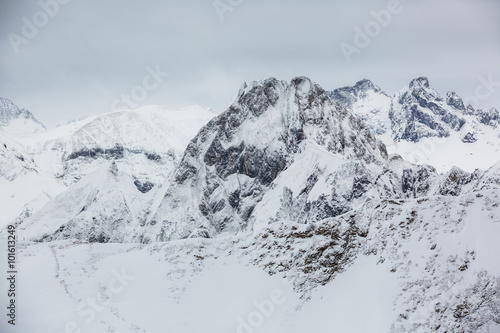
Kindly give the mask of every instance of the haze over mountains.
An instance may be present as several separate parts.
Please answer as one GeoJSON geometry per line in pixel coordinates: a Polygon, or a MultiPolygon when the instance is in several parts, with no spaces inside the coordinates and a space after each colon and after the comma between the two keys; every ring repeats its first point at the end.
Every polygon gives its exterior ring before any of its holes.
{"type": "MultiPolygon", "coordinates": [[[[496,244],[500,231],[500,119],[497,109],[475,110],[451,91],[443,99],[423,76],[391,96],[366,79],[351,86],[328,91],[303,76],[287,82],[272,78],[243,85],[229,108],[220,114],[197,106],[181,109],[146,107],[131,111],[117,111],[47,130],[26,110],[19,110],[10,100],[0,100],[0,181],[3,225],[16,224],[18,236],[27,241],[20,260],[27,272],[33,272],[31,256],[35,253],[57,260],[57,274],[31,283],[34,289],[46,282],[56,294],[61,292],[54,280],[64,281],[65,289],[60,304],[78,304],[86,295],[79,288],[83,278],[72,273],[81,269],[97,287],[103,266],[125,262],[130,254],[147,271],[155,271],[147,283],[162,289],[163,299],[151,296],[156,307],[165,306],[180,317],[167,324],[156,311],[152,321],[147,313],[130,314],[132,303],[144,298],[138,290],[130,292],[129,302],[114,304],[100,322],[89,323],[98,331],[127,329],[157,332],[164,324],[182,333],[194,329],[195,303],[208,301],[194,291],[204,277],[234,279],[234,294],[250,283],[250,271],[266,272],[269,276],[259,276],[257,287],[262,291],[275,283],[274,275],[291,284],[282,288],[287,298],[286,310],[268,321],[267,331],[300,332],[305,326],[318,331],[364,331],[355,322],[381,304],[379,317],[369,321],[376,332],[425,332],[429,331],[498,332],[500,328],[500,266],[497,260],[500,250],[496,244]],[[340,309],[353,295],[356,301],[369,304],[344,316],[336,315],[338,323],[330,321],[329,307],[340,309]],[[393,292],[381,298],[376,290],[368,290],[366,300],[348,280],[355,279],[363,286],[374,271],[374,285],[393,292]],[[324,314],[308,326],[307,318],[317,311],[324,314]],[[80,258],[80,264],[63,258],[70,254],[80,258]],[[229,273],[221,268],[230,264],[238,270],[229,273]],[[221,269],[219,273],[207,270],[210,264],[221,269]],[[13,130],[22,122],[24,133],[13,130]],[[103,255],[87,256],[88,251],[103,255]]],[[[230,329],[242,331],[255,327],[236,322],[229,314],[230,329]]],[[[220,311],[230,313],[235,296],[228,295],[220,311]]],[[[218,317],[207,316],[207,325],[216,330],[218,317]]],[[[43,323],[42,311],[35,311],[34,322],[43,323]]],[[[58,329],[56,325],[49,323],[47,329],[58,329]]],[[[47,271],[54,265],[47,260],[47,271]]]]}

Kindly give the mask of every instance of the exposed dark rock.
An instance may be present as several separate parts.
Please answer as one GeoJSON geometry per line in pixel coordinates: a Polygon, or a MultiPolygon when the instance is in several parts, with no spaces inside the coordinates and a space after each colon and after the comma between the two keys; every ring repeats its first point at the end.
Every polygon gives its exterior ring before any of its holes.
{"type": "Polygon", "coordinates": [[[442,195],[451,196],[457,196],[461,194],[463,190],[464,185],[470,184],[476,178],[474,174],[468,173],[454,166],[445,176],[445,177],[439,185],[438,194],[442,195]]]}
{"type": "Polygon", "coordinates": [[[457,110],[465,113],[466,111],[462,98],[459,96],[454,92],[447,92],[446,99],[446,104],[452,107],[457,110]]]}
{"type": "Polygon", "coordinates": [[[471,132],[469,132],[462,138],[462,142],[467,143],[473,143],[477,141],[477,139],[475,133],[471,132]]]}
{"type": "Polygon", "coordinates": [[[134,183],[134,184],[140,192],[145,193],[149,192],[155,185],[153,183],[146,181],[135,180],[134,183]]]}
{"type": "Polygon", "coordinates": [[[79,150],[80,151],[72,152],[66,159],[66,161],[72,160],[81,157],[88,157],[92,158],[103,157],[107,159],[119,159],[123,158],[124,154],[124,148],[118,145],[112,148],[104,148],[97,147],[89,149],[88,148],[79,150]]]}
{"type": "Polygon", "coordinates": [[[498,110],[494,108],[491,108],[486,110],[478,109],[475,113],[481,123],[482,123],[489,126],[496,127],[500,124],[500,114],[498,110]]]}
{"type": "Polygon", "coordinates": [[[431,177],[437,174],[433,167],[427,165],[423,165],[416,168],[416,170],[408,169],[403,170],[403,175],[401,180],[402,184],[402,191],[407,197],[414,198],[427,195],[430,188],[431,177]]]}

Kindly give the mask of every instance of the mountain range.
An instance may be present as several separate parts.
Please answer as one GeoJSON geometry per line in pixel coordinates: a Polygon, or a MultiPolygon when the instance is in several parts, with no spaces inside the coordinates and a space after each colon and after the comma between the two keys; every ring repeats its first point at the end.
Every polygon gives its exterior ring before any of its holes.
{"type": "Polygon", "coordinates": [[[343,87],[330,92],[330,96],[339,103],[365,121],[374,134],[386,144],[389,153],[396,153],[413,163],[432,165],[442,173],[455,165],[471,172],[478,168],[486,169],[498,161],[500,154],[498,139],[500,132],[500,115],[498,109],[475,109],[470,105],[465,105],[462,98],[453,92],[447,92],[444,98],[432,88],[427,78],[421,77],[411,81],[409,86],[392,95],[387,94],[369,80],[361,80],[351,87],[343,87]]]}
{"type": "MultiPolygon", "coordinates": [[[[194,281],[208,274],[208,280],[235,279],[227,288],[235,294],[252,281],[224,269],[229,265],[241,266],[244,277],[255,269],[268,275],[257,279],[262,287],[274,284],[273,276],[279,276],[289,302],[286,310],[271,323],[267,331],[301,332],[305,326],[319,331],[336,330],[351,332],[349,324],[356,326],[356,309],[344,318],[337,315],[338,325],[328,324],[326,307],[341,308],[353,296],[341,289],[347,288],[360,303],[363,299],[349,279],[382,288],[389,293],[383,296],[367,291],[370,306],[361,310],[365,317],[381,302],[380,318],[371,318],[373,332],[498,332],[500,328],[500,268],[496,240],[500,234],[500,145],[499,112],[495,109],[475,110],[452,91],[441,97],[422,76],[391,96],[366,79],[352,86],[329,91],[305,77],[297,77],[288,82],[272,78],[243,85],[227,110],[221,113],[197,106],[181,109],[152,106],[130,111],[116,111],[47,130],[27,111],[18,109],[11,101],[3,100],[0,115],[0,184],[5,221],[1,227],[15,223],[19,237],[28,245],[21,255],[29,272],[30,256],[49,256],[56,260],[57,279],[73,301],[83,300],[82,278],[70,272],[82,270],[93,281],[100,281],[97,265],[124,263],[129,255],[148,264],[142,269],[153,272],[150,283],[170,286],[165,295],[174,318],[186,316],[182,301],[192,306],[200,301],[194,281]],[[22,120],[27,132],[12,132],[22,120]],[[79,264],[63,257],[82,257],[79,264]],[[308,315],[316,321],[307,326],[308,315]],[[210,264],[221,271],[211,272],[210,264]],[[374,283],[366,277],[374,273],[374,283]]],[[[95,330],[157,331],[164,324],[159,313],[153,329],[146,315],[126,317],[130,307],[119,303],[104,321],[95,324],[95,330]]],[[[172,327],[179,331],[200,330],[178,320],[172,327]]],[[[240,320],[235,330],[250,332],[257,326],[240,320]]],[[[219,304],[222,309],[231,312],[232,296],[226,294],[228,303],[219,304]]],[[[151,295],[157,305],[162,307],[165,301],[151,295]]],[[[206,323],[219,327],[210,315],[206,323]]],[[[41,280],[51,285],[55,279],[47,277],[41,280]]],[[[143,299],[140,294],[132,292],[132,299],[143,299]]],[[[139,277],[141,269],[128,266],[139,277]]]]}

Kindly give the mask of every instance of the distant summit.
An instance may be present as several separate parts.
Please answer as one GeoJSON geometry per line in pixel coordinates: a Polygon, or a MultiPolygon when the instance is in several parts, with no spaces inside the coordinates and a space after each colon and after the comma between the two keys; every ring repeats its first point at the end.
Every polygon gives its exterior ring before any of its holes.
{"type": "Polygon", "coordinates": [[[406,87],[391,95],[387,94],[369,80],[364,79],[351,86],[339,88],[328,93],[332,98],[347,109],[366,122],[367,126],[386,144],[389,153],[398,153],[411,162],[431,164],[442,171],[448,170],[454,165],[473,171],[475,167],[487,168],[494,164],[500,148],[497,139],[500,135],[500,115],[497,109],[475,109],[470,105],[465,105],[463,100],[457,93],[449,91],[444,98],[433,88],[426,77],[419,77],[412,80],[406,87]],[[476,161],[481,161],[482,165],[475,165],[476,161]],[[470,156],[475,156],[474,163],[470,156]]]}
{"type": "Polygon", "coordinates": [[[15,137],[20,137],[34,134],[42,132],[46,130],[46,127],[39,121],[35,118],[31,112],[25,109],[21,109],[10,100],[0,97],[0,132],[4,132],[15,137]]]}

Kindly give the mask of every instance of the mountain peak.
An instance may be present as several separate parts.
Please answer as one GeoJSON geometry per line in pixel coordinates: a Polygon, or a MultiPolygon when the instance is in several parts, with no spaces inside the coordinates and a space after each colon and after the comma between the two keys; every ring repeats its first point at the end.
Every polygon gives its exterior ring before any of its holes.
{"type": "Polygon", "coordinates": [[[269,149],[270,146],[288,151],[296,151],[301,141],[308,140],[324,147],[331,152],[344,154],[370,162],[375,161],[383,163],[385,153],[378,150],[375,138],[371,138],[371,134],[365,133],[366,126],[357,120],[345,109],[332,100],[326,91],[307,77],[301,76],[292,79],[290,83],[272,78],[242,86],[238,99],[232,104],[228,110],[219,117],[220,124],[224,127],[224,139],[240,138],[236,142],[243,142],[247,145],[269,149]],[[364,132],[353,135],[359,139],[354,139],[345,133],[351,131],[364,132]],[[367,144],[370,148],[365,149],[354,149],[354,146],[367,144]],[[344,119],[349,123],[350,127],[340,124],[344,119]],[[368,151],[374,152],[377,157],[369,156],[368,151]]]}
{"type": "Polygon", "coordinates": [[[428,88],[430,87],[428,79],[425,77],[419,77],[414,79],[410,82],[409,87],[410,89],[421,88],[428,88]]]}
{"type": "Polygon", "coordinates": [[[454,92],[448,91],[446,95],[446,104],[456,109],[457,110],[464,112],[466,111],[462,98],[457,94],[454,92]]]}
{"type": "Polygon", "coordinates": [[[0,97],[0,131],[3,131],[12,136],[20,136],[29,135],[42,132],[46,130],[45,126],[35,118],[31,112],[25,109],[21,109],[10,100],[5,98],[0,97]]]}
{"type": "Polygon", "coordinates": [[[298,77],[296,77],[291,80],[290,85],[294,87],[297,91],[303,94],[308,94],[311,90],[314,84],[309,78],[302,76],[298,77]]]}
{"type": "Polygon", "coordinates": [[[377,86],[370,80],[366,79],[363,79],[355,83],[354,88],[359,91],[361,91],[359,90],[366,91],[371,90],[377,92],[381,91],[381,89],[377,86]]]}
{"type": "MultiPolygon", "coordinates": [[[[164,241],[171,239],[188,237],[198,228],[204,228],[211,237],[222,232],[235,233],[245,229],[256,221],[267,223],[269,218],[252,214],[268,191],[270,197],[279,198],[287,190],[280,186],[288,179],[300,177],[314,185],[323,171],[353,182],[345,187],[346,191],[339,189],[332,191],[331,207],[324,207],[325,201],[319,197],[312,206],[310,213],[318,219],[343,213],[349,209],[350,203],[345,202],[345,197],[361,197],[368,189],[361,184],[357,184],[360,174],[371,174],[367,165],[380,171],[388,164],[386,146],[375,137],[363,121],[353,115],[329,97],[328,93],[307,77],[295,77],[289,83],[272,78],[242,86],[237,100],[225,111],[208,123],[190,143],[179,165],[173,173],[174,177],[158,210],[151,218],[152,228],[148,232],[147,239],[164,241]],[[178,206],[172,199],[189,202],[187,206],[178,206]],[[325,156],[330,163],[323,165],[318,161],[325,156]]],[[[309,193],[307,189],[296,188],[294,193],[309,193]]]]}

